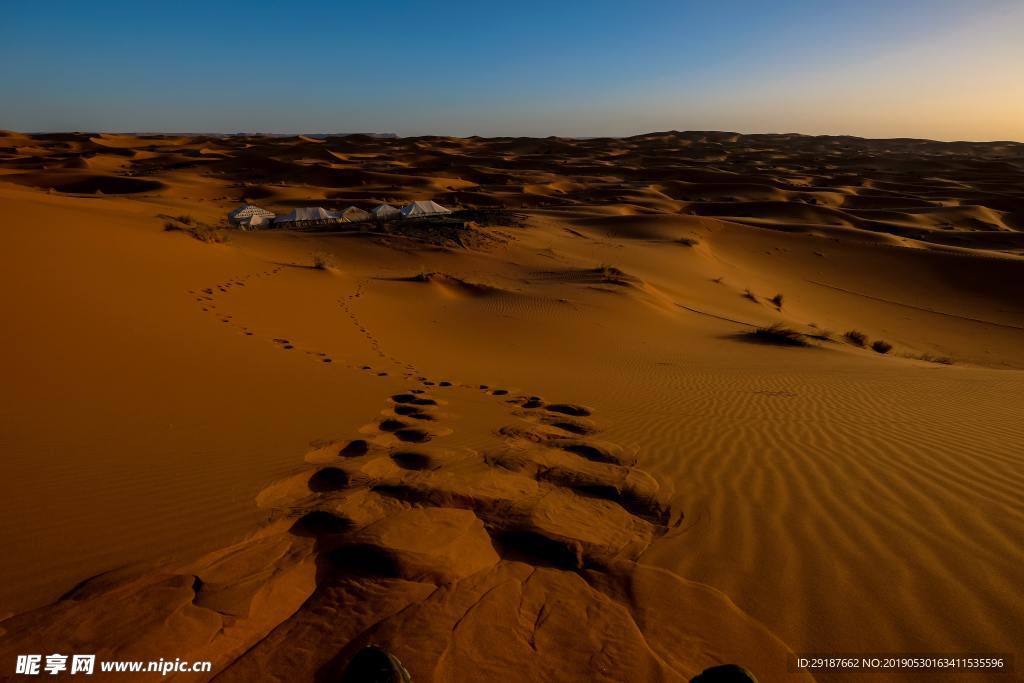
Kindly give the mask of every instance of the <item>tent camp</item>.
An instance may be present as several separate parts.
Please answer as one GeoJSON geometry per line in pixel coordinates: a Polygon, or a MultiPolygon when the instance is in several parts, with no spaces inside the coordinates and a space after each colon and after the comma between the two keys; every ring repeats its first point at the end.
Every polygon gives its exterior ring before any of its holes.
{"type": "Polygon", "coordinates": [[[431,200],[432,201],[416,201],[406,205],[401,210],[401,216],[404,218],[415,218],[435,215],[450,214],[451,211],[431,200]]]}
{"type": "Polygon", "coordinates": [[[249,228],[264,227],[268,225],[275,218],[275,214],[265,209],[250,204],[246,204],[229,213],[229,219],[243,229],[249,228]]]}
{"type": "Polygon", "coordinates": [[[397,208],[388,204],[382,204],[373,208],[370,213],[375,220],[384,221],[391,220],[397,218],[401,215],[401,211],[397,208]]]}
{"type": "Polygon", "coordinates": [[[338,213],[338,217],[347,222],[363,222],[371,219],[371,214],[368,212],[355,206],[349,206],[349,207],[338,213]]]}
{"type": "Polygon", "coordinates": [[[325,225],[339,222],[339,219],[332,213],[321,207],[303,207],[294,209],[289,213],[274,219],[274,224],[283,227],[302,227],[316,225],[325,225]]]}

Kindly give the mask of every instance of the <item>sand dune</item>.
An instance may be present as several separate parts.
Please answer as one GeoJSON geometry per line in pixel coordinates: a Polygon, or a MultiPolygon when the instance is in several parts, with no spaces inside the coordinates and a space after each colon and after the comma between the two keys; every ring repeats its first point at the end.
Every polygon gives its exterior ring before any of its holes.
{"type": "Polygon", "coordinates": [[[3,475],[0,479],[0,660],[28,651],[88,651],[121,659],[210,659],[220,680],[333,680],[360,646],[384,643],[418,680],[687,680],[712,664],[735,661],[766,681],[800,679],[786,669],[791,652],[1003,652],[1020,657],[1024,462],[1024,232],[1024,145],[699,132],[659,133],[623,139],[527,139],[20,134],[0,133],[0,197],[7,262],[0,280],[4,309],[3,475]],[[243,198],[281,213],[306,204],[336,209],[425,198],[472,210],[463,229],[400,225],[321,232],[219,232],[228,241],[203,241],[163,224],[217,226],[243,198]],[[749,343],[751,331],[775,325],[801,344],[749,343]]]}

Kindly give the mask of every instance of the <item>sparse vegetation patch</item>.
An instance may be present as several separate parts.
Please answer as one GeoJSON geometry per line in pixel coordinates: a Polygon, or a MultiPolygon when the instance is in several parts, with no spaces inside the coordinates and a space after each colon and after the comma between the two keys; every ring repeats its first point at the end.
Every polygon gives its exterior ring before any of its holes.
{"type": "Polygon", "coordinates": [[[183,232],[200,241],[208,243],[223,243],[228,242],[230,238],[227,232],[221,228],[203,223],[188,215],[174,217],[161,214],[159,217],[166,219],[163,227],[164,231],[171,232],[176,231],[183,232]]]}
{"type": "Polygon", "coordinates": [[[749,340],[763,343],[784,346],[805,347],[810,345],[807,340],[804,334],[792,329],[777,323],[770,326],[764,327],[759,327],[745,335],[749,340]]]}
{"type": "Polygon", "coordinates": [[[927,362],[946,365],[953,365],[954,363],[953,359],[947,356],[937,356],[932,354],[924,353],[925,354],[913,355],[906,355],[910,358],[927,362]]]}
{"type": "Polygon", "coordinates": [[[835,342],[835,335],[831,330],[821,329],[806,335],[809,338],[821,341],[831,342],[835,342]]]}
{"type": "Polygon", "coordinates": [[[857,330],[849,330],[844,335],[844,339],[851,344],[862,348],[866,346],[868,339],[867,335],[857,330]]]}
{"type": "Polygon", "coordinates": [[[618,284],[623,284],[627,283],[629,278],[624,271],[613,265],[608,263],[602,263],[594,271],[600,278],[603,282],[618,284]]]}

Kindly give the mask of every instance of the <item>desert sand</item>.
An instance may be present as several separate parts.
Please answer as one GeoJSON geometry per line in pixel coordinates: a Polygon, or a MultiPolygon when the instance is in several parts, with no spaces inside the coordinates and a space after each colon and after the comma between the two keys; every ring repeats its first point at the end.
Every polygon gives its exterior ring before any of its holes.
{"type": "Polygon", "coordinates": [[[684,681],[718,662],[742,663],[763,681],[812,679],[786,671],[793,652],[993,652],[1020,656],[1024,633],[1024,206],[1024,144],[665,132],[618,140],[20,134],[0,135],[4,392],[0,492],[0,662],[26,652],[95,652],[110,659],[212,659],[214,680],[333,681],[353,653],[369,642],[388,646],[418,681],[684,681]],[[334,209],[418,200],[493,211],[456,234],[343,226],[332,232],[210,230],[208,240],[164,224],[217,226],[243,199],[281,213],[306,204],[334,209]]]}

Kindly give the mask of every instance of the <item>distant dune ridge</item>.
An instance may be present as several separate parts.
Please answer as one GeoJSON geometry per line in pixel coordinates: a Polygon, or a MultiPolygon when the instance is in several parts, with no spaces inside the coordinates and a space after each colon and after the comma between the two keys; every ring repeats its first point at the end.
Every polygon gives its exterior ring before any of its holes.
{"type": "MultiPolygon", "coordinates": [[[[0,132],[0,196],[5,266],[0,272],[5,320],[0,549],[0,667],[24,652],[95,652],[109,659],[211,659],[217,680],[334,680],[359,647],[378,643],[399,657],[416,681],[622,680],[685,681],[717,663],[741,663],[764,681],[799,680],[786,667],[794,652],[1021,652],[1024,501],[1024,144],[673,131],[623,138],[569,139],[0,132]],[[242,232],[230,227],[228,213],[248,202],[280,216],[307,205],[352,213],[431,200],[457,212],[437,225],[421,219],[242,232]]],[[[950,671],[928,680],[962,680],[950,671]]]]}

